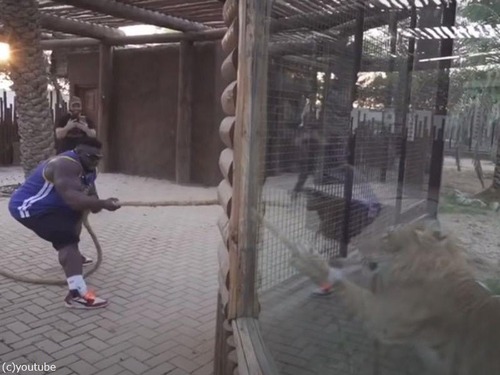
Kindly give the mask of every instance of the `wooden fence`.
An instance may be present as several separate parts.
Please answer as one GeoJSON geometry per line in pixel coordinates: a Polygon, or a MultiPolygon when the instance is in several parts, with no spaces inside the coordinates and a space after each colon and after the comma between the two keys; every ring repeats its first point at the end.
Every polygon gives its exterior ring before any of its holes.
{"type": "MultiPolygon", "coordinates": [[[[19,150],[19,142],[18,127],[15,100],[15,96],[9,96],[7,91],[3,90],[0,96],[0,165],[4,166],[9,165],[17,164],[19,160],[18,152],[19,150]]],[[[60,117],[67,113],[67,103],[63,99],[59,98],[55,91],[51,91],[49,94],[49,103],[53,122],[56,123],[60,117]]]]}

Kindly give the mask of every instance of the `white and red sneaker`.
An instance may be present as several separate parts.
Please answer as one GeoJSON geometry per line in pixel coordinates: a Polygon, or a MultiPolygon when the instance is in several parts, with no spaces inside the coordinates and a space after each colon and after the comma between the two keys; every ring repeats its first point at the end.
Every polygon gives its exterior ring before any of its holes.
{"type": "Polygon", "coordinates": [[[326,296],[332,294],[334,290],[334,285],[339,282],[344,278],[344,273],[342,269],[338,268],[330,267],[327,279],[321,286],[311,293],[315,296],[326,296]]]}
{"type": "Polygon", "coordinates": [[[79,295],[75,297],[70,291],[64,300],[66,308],[83,309],[94,309],[103,308],[108,305],[108,301],[104,299],[95,296],[93,292],[89,291],[83,296],[79,295]]]}

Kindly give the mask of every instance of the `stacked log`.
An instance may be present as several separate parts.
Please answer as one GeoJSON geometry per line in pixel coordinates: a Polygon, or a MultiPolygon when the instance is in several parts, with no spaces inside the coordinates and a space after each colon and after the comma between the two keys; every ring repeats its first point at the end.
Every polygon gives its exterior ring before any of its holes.
{"type": "Polygon", "coordinates": [[[234,137],[234,132],[236,120],[236,111],[238,44],[238,0],[225,0],[223,8],[223,18],[228,29],[222,41],[222,48],[227,57],[222,64],[221,69],[222,77],[229,83],[221,96],[221,106],[226,117],[221,122],[219,133],[226,148],[220,153],[219,165],[223,178],[217,189],[219,202],[223,208],[223,212],[218,222],[219,227],[223,241],[218,252],[219,266],[219,271],[218,275],[219,285],[217,309],[216,340],[214,367],[214,373],[220,375],[233,375],[238,373],[236,351],[231,323],[229,319],[228,309],[230,296],[230,281],[229,277],[230,263],[230,244],[231,240],[230,223],[236,219],[231,217],[233,193],[234,137]]]}

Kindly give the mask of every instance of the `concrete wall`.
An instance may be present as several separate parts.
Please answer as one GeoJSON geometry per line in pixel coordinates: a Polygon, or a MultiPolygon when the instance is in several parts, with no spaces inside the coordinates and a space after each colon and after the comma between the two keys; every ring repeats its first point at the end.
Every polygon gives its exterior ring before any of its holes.
{"type": "MultiPolygon", "coordinates": [[[[177,119],[179,56],[178,44],[152,48],[114,50],[114,72],[109,144],[110,162],[110,171],[143,176],[175,180],[175,146],[177,119]]],[[[221,83],[220,70],[222,55],[217,43],[198,43],[196,47],[194,78],[191,179],[193,183],[211,186],[217,185],[222,178],[218,166],[218,159],[223,146],[218,133],[218,129],[223,116],[220,106],[220,96],[224,87],[221,83]]],[[[68,62],[68,74],[72,85],[98,85],[98,54],[86,54],[71,57],[68,62]]]]}

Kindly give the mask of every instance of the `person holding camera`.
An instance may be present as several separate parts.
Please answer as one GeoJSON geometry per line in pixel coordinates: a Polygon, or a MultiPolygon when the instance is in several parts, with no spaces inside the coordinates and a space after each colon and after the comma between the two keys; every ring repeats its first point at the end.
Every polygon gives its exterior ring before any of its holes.
{"type": "Polygon", "coordinates": [[[56,150],[57,154],[64,152],[73,150],[78,144],[80,140],[86,137],[96,138],[96,132],[94,123],[87,117],[82,114],[82,103],[80,98],[76,97],[72,97],[69,104],[69,113],[62,117],[59,120],[55,130],[56,140],[56,150]]]}

